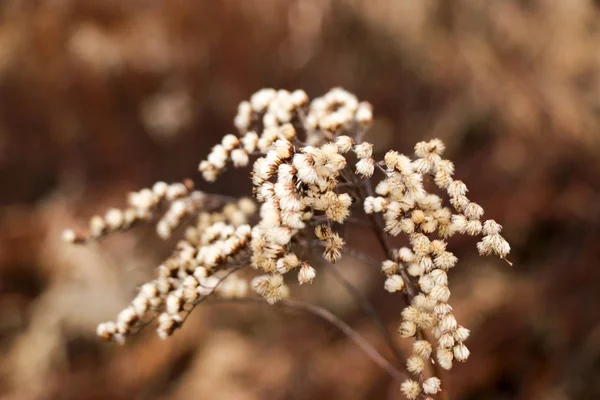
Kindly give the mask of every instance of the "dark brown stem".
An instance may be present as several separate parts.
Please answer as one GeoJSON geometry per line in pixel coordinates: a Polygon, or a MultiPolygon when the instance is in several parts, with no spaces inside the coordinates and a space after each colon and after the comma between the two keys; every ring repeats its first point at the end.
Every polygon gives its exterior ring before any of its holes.
{"type": "Polygon", "coordinates": [[[403,355],[393,339],[379,314],[375,310],[372,305],[352,283],[346,278],[335,264],[328,263],[329,269],[336,278],[355,299],[363,310],[373,321],[382,334],[388,346],[394,355],[398,363],[405,368],[404,363],[406,359],[403,355]]]}
{"type": "MultiPolygon", "coordinates": [[[[373,361],[383,369],[395,380],[402,383],[406,378],[405,374],[403,373],[387,360],[362,336],[337,316],[326,309],[316,305],[290,300],[283,300],[276,303],[276,306],[281,306],[306,311],[321,318],[341,330],[347,336],[373,361]]],[[[268,304],[265,299],[248,297],[249,298],[227,299],[212,299],[210,303],[227,302],[232,302],[268,304]]]]}
{"type": "MultiPolygon", "coordinates": [[[[379,218],[377,214],[372,213],[367,215],[370,221],[377,239],[386,256],[391,259],[393,254],[390,246],[385,235],[385,231],[383,221],[379,218]]],[[[416,293],[412,285],[412,282],[408,274],[405,269],[401,268],[399,272],[404,280],[406,289],[403,293],[408,304],[410,304],[412,298],[416,296],[416,293]]],[[[371,179],[364,179],[363,185],[359,185],[359,189],[363,202],[366,197],[375,195],[370,180],[371,179]]]]}
{"type": "MultiPolygon", "coordinates": [[[[392,254],[391,248],[387,241],[382,220],[378,218],[378,215],[372,213],[368,215],[373,226],[373,230],[386,256],[391,258],[392,254]]],[[[416,292],[411,279],[407,272],[404,268],[400,268],[399,272],[405,283],[405,289],[403,293],[407,305],[410,305],[412,300],[416,296],[416,292]]],[[[374,194],[370,179],[366,179],[363,181],[364,185],[359,187],[360,192],[363,199],[367,196],[373,196],[374,194]]],[[[434,376],[441,378],[441,371],[437,363],[430,363],[434,376]]],[[[423,329],[419,328],[416,335],[416,340],[423,340],[427,338],[423,329]]],[[[421,385],[424,379],[423,373],[419,373],[419,382],[421,385]]],[[[442,393],[442,398],[445,398],[445,392],[442,393]]]]}

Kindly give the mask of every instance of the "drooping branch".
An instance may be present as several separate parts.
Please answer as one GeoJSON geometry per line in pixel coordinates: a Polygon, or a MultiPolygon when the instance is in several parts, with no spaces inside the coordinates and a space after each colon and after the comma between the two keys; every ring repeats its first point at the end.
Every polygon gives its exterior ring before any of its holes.
{"type": "MultiPolygon", "coordinates": [[[[289,300],[280,300],[276,306],[300,310],[310,313],[319,317],[336,327],[352,340],[368,357],[383,369],[396,381],[401,382],[406,379],[406,375],[399,370],[384,357],[361,335],[333,313],[322,307],[312,304],[289,300]]],[[[211,299],[208,303],[216,303],[229,302],[268,304],[264,299],[260,298],[248,297],[249,298],[225,299],[211,299]]]]}
{"type": "Polygon", "coordinates": [[[388,346],[396,358],[397,362],[404,367],[404,360],[407,358],[402,353],[391,336],[384,322],[379,314],[365,296],[363,296],[357,288],[346,278],[335,264],[328,263],[328,269],[355,299],[367,316],[368,315],[382,334],[388,346]]]}

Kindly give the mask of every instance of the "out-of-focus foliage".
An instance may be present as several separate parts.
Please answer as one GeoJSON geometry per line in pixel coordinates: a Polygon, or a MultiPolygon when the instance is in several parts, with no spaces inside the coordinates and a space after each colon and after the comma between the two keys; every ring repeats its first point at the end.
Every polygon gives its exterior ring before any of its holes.
{"type": "MultiPolygon", "coordinates": [[[[59,0],[29,1],[7,0],[0,4],[0,352],[0,394],[12,399],[191,398],[209,396],[219,399],[401,398],[397,387],[342,334],[312,317],[249,305],[199,307],[185,328],[166,343],[147,333],[121,349],[96,340],[95,324],[110,317],[127,302],[136,284],[144,281],[168,249],[143,228],[87,249],[73,248],[60,242],[61,229],[82,223],[96,210],[121,204],[124,192],[158,181],[198,176],[196,166],[215,141],[231,129],[237,103],[260,87],[304,88],[311,96],[341,85],[374,104],[376,122],[370,139],[381,147],[410,152],[414,142],[439,136],[448,146],[448,157],[457,161],[458,177],[469,183],[471,199],[485,205],[489,216],[501,222],[513,247],[513,269],[493,260],[468,259],[474,244],[467,239],[450,242],[462,263],[453,296],[457,318],[473,329],[470,361],[444,377],[451,399],[591,399],[600,396],[599,376],[600,344],[600,271],[597,267],[600,208],[600,12],[593,1],[365,0],[231,0],[221,1],[171,0],[59,0]]],[[[333,279],[294,293],[336,311],[383,350],[385,345],[368,320],[333,279]]],[[[348,261],[343,268],[394,328],[400,319],[395,296],[379,293],[383,278],[371,267],[348,261]]],[[[226,176],[214,185],[199,184],[203,189],[235,195],[250,189],[250,183],[226,176]]],[[[374,257],[380,257],[373,243],[355,240],[374,257]]]]}

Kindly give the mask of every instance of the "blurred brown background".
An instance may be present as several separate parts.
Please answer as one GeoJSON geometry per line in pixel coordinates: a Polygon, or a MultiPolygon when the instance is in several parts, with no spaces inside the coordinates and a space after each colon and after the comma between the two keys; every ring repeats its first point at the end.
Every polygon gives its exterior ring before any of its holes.
{"type": "MultiPolygon", "coordinates": [[[[250,187],[248,180],[230,173],[211,187],[200,182],[195,167],[214,142],[230,131],[237,104],[261,87],[302,88],[312,97],[341,85],[374,105],[376,121],[370,136],[381,151],[392,147],[408,154],[417,141],[438,137],[448,144],[448,157],[456,162],[457,176],[468,184],[472,199],[483,205],[488,216],[503,223],[515,266],[476,255],[475,240],[456,238],[450,246],[461,261],[451,276],[454,307],[459,320],[474,331],[468,343],[473,357],[443,377],[451,399],[599,399],[600,387],[600,7],[593,0],[294,0],[3,0],[0,4],[0,393],[2,399],[375,399],[401,399],[398,387],[349,340],[332,327],[311,316],[253,305],[214,305],[198,308],[184,328],[168,341],[159,341],[150,327],[124,347],[103,344],[94,335],[96,323],[114,317],[173,244],[157,242],[150,229],[141,229],[82,249],[62,244],[59,233],[67,226],[82,227],[93,213],[124,204],[124,193],[159,180],[173,181],[192,176],[203,190],[239,195],[250,187]]],[[[293,294],[334,310],[385,353],[385,345],[370,321],[329,274],[322,272],[312,288],[293,288],[293,294]]],[[[399,297],[381,291],[383,278],[376,269],[347,260],[341,268],[385,317],[392,332],[399,323],[399,297]]],[[[372,257],[381,256],[373,245],[372,257]]]]}

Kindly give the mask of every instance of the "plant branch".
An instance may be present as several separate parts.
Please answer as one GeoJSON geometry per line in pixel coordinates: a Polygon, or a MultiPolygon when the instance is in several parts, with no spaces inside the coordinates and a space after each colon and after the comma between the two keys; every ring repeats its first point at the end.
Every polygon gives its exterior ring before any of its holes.
{"type": "Polygon", "coordinates": [[[335,264],[328,263],[329,270],[353,297],[360,306],[366,315],[367,315],[372,319],[376,326],[382,334],[388,346],[394,355],[399,364],[400,365],[404,366],[404,361],[407,357],[404,357],[394,341],[380,315],[376,311],[372,305],[364,295],[346,278],[335,264]]]}
{"type": "MultiPolygon", "coordinates": [[[[321,318],[339,329],[347,336],[373,361],[383,369],[396,381],[401,382],[405,381],[405,374],[399,370],[379,353],[366,339],[337,316],[326,309],[316,305],[312,304],[289,300],[282,300],[274,305],[305,311],[317,316],[321,318]]],[[[248,298],[226,299],[212,299],[210,303],[229,302],[268,304],[263,298],[246,297],[248,298]]]]}

